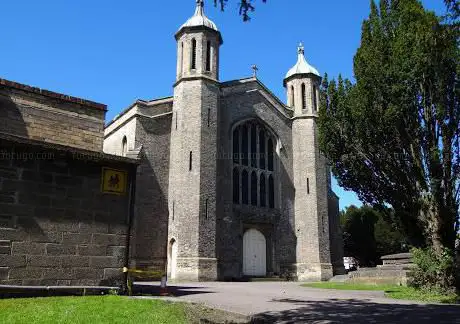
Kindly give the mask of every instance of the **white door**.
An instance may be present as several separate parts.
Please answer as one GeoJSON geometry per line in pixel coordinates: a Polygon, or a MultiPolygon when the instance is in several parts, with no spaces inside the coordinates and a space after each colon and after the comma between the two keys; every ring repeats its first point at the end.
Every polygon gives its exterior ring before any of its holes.
{"type": "Polygon", "coordinates": [[[249,276],[266,276],[266,241],[264,235],[259,231],[255,229],[250,229],[245,232],[243,239],[243,274],[249,276]]]}
{"type": "Polygon", "coordinates": [[[170,256],[168,261],[170,277],[171,279],[175,279],[176,277],[177,257],[177,243],[176,241],[172,241],[171,243],[170,250],[170,256]]]}

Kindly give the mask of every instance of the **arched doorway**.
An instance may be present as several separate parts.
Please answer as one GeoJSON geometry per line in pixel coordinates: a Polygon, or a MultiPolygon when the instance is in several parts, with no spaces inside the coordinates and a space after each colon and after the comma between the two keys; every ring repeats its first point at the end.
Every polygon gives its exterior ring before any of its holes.
{"type": "Polygon", "coordinates": [[[259,231],[255,229],[249,229],[244,233],[243,240],[243,274],[247,276],[266,276],[266,240],[263,234],[259,231]]]}
{"type": "Polygon", "coordinates": [[[177,259],[177,243],[175,239],[174,238],[170,241],[168,249],[168,278],[173,279],[177,278],[176,277],[177,259]]]}

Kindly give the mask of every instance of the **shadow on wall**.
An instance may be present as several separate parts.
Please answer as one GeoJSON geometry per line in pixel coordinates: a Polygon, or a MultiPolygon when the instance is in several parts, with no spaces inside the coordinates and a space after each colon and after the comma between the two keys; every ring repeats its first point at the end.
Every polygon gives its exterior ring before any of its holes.
{"type": "Polygon", "coordinates": [[[141,159],[142,163],[138,168],[136,194],[136,209],[135,222],[133,230],[132,258],[136,263],[136,267],[157,267],[166,266],[168,235],[168,227],[169,213],[167,195],[169,177],[168,168],[164,166],[169,164],[169,149],[164,148],[165,142],[169,143],[168,137],[170,133],[170,120],[165,123],[157,120],[147,120],[141,119],[140,128],[135,137],[140,139],[135,146],[143,146],[141,159]],[[153,143],[147,142],[143,143],[142,141],[148,138],[153,139],[153,143]],[[158,150],[159,147],[164,149],[158,150]]]}
{"type": "Polygon", "coordinates": [[[402,304],[381,304],[352,299],[348,300],[344,300],[332,299],[328,301],[309,301],[293,299],[279,299],[272,302],[293,304],[299,308],[277,312],[270,312],[254,315],[252,323],[273,323],[277,322],[290,323],[345,323],[345,322],[366,324],[371,323],[415,323],[420,324],[427,323],[460,323],[460,306],[454,305],[402,304]]]}
{"type": "Polygon", "coordinates": [[[13,101],[9,95],[3,93],[1,85],[0,87],[0,133],[8,134],[28,138],[28,132],[23,117],[22,113],[17,104],[13,101]]]}

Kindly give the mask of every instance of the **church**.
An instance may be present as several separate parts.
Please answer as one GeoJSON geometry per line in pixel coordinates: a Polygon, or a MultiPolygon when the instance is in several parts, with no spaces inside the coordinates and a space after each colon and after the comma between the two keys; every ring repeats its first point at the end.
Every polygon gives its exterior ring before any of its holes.
{"type": "Polygon", "coordinates": [[[176,81],[173,86],[173,96],[151,100],[138,100],[117,116],[105,127],[103,152],[141,160],[137,170],[135,212],[130,253],[131,267],[166,267],[170,280],[233,280],[249,277],[289,276],[298,280],[326,280],[339,273],[343,273],[342,246],[338,215],[338,198],[331,189],[330,172],[326,160],[319,150],[317,125],[321,77],[318,71],[306,61],[302,44],[298,47],[296,64],[288,71],[282,82],[286,90],[287,104],[276,97],[256,76],[228,81],[219,80],[219,59],[223,38],[217,26],[205,15],[203,0],[197,0],[195,14],[176,31],[177,51],[176,81]]]}

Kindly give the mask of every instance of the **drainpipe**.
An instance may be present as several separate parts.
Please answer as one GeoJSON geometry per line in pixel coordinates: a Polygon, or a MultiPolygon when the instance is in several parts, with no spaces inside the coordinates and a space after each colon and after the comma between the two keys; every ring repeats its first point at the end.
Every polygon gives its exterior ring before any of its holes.
{"type": "Polygon", "coordinates": [[[128,279],[128,274],[127,270],[129,269],[130,253],[131,234],[135,208],[136,186],[136,182],[137,166],[132,168],[130,179],[131,179],[129,187],[129,202],[128,221],[128,225],[125,246],[124,266],[123,271],[123,283],[122,287],[123,291],[123,295],[128,293],[127,281],[128,279]]]}

